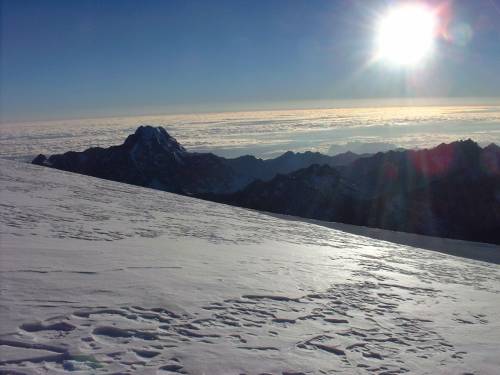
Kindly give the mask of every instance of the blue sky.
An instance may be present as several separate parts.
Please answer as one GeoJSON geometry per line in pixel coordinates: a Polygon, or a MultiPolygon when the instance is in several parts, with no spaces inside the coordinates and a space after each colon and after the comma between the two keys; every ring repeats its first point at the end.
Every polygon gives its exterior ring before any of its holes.
{"type": "Polygon", "coordinates": [[[473,34],[466,45],[440,40],[435,56],[426,66],[410,72],[377,64],[366,66],[372,53],[374,17],[396,1],[358,1],[350,0],[328,1],[154,1],[150,0],[52,1],[1,0],[0,102],[1,120],[8,121],[155,112],[240,109],[274,103],[347,99],[401,97],[500,97],[500,0],[451,1],[451,24],[468,26],[473,34]]]}

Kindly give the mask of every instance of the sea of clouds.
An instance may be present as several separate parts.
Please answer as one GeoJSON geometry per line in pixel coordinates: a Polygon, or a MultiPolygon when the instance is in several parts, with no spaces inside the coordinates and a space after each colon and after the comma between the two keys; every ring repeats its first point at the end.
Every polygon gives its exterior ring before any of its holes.
{"type": "Polygon", "coordinates": [[[201,152],[209,151],[227,157],[251,154],[264,158],[274,157],[288,150],[297,151],[310,150],[333,154],[351,150],[357,153],[382,151],[396,147],[409,148],[431,147],[440,143],[470,138],[484,145],[491,143],[500,144],[500,106],[430,106],[424,107],[398,107],[265,111],[152,116],[138,116],[50,121],[23,123],[0,123],[0,157],[21,160],[29,160],[40,153],[47,154],[61,153],[71,150],[79,151],[96,146],[105,147],[122,143],[139,125],[148,124],[165,127],[167,131],[189,150],[201,152]]]}

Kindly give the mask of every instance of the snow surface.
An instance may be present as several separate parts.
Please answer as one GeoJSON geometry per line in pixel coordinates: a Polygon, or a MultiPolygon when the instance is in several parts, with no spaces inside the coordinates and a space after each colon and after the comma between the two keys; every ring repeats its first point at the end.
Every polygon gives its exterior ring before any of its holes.
{"type": "MultiPolygon", "coordinates": [[[[240,374],[394,374],[407,372],[413,374],[497,374],[500,366],[500,266],[358,235],[317,224],[285,219],[252,211],[11,161],[0,161],[1,198],[0,319],[0,373],[39,373],[240,374]]],[[[468,243],[470,251],[500,250],[492,245],[468,243]]],[[[448,247],[465,246],[463,241],[445,240],[448,247]]]]}

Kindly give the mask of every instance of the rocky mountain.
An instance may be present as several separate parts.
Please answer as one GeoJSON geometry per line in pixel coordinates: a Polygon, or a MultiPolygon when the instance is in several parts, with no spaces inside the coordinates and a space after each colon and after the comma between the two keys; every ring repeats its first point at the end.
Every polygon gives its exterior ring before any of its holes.
{"type": "Polygon", "coordinates": [[[249,208],[289,215],[437,236],[496,243],[500,243],[500,149],[494,144],[483,149],[471,140],[439,145],[432,149],[413,151],[392,151],[358,159],[349,165],[338,168],[316,165],[285,175],[279,175],[269,181],[254,182],[241,191],[223,196],[210,195],[203,198],[249,208]]]}
{"type": "Polygon", "coordinates": [[[330,221],[335,217],[343,217],[343,222],[354,223],[348,218],[352,216],[360,192],[355,187],[342,177],[336,169],[327,165],[315,165],[287,174],[279,174],[269,181],[254,181],[241,191],[225,195],[209,194],[200,196],[205,199],[265,211],[330,221]]]}
{"type": "Polygon", "coordinates": [[[141,126],[120,145],[107,148],[91,148],[81,152],[68,152],[61,155],[53,155],[47,158],[41,155],[34,159],[33,163],[101,178],[178,193],[201,192],[209,191],[218,192],[232,191],[242,186],[250,181],[241,181],[242,185],[237,185],[242,178],[235,173],[230,166],[226,165],[222,159],[212,154],[197,154],[188,152],[172,137],[162,127],[141,126]]]}
{"type": "Polygon", "coordinates": [[[483,150],[480,146],[471,140],[466,140],[445,144],[441,144],[434,148],[418,150],[409,150],[381,152],[371,156],[357,159],[349,166],[339,168],[343,176],[368,194],[375,196],[385,193],[407,192],[428,185],[433,181],[450,178],[457,174],[469,178],[498,174],[499,157],[500,153],[495,150],[496,145],[489,146],[483,150]]]}
{"type": "Polygon", "coordinates": [[[318,152],[307,151],[302,153],[296,153],[288,150],[287,152],[273,159],[258,159],[251,155],[247,155],[232,159],[225,159],[225,162],[235,170],[249,174],[254,179],[258,179],[266,181],[271,179],[279,173],[284,174],[290,173],[294,171],[308,167],[315,164],[322,165],[328,165],[333,167],[338,166],[347,165],[365,155],[359,155],[351,152],[347,152],[333,156],[324,155],[318,152]]]}
{"type": "Polygon", "coordinates": [[[69,152],[48,157],[40,155],[33,160],[33,164],[37,164],[96,177],[183,194],[226,193],[240,190],[256,179],[269,180],[279,173],[288,173],[298,169],[304,168],[316,163],[336,166],[355,161],[359,156],[352,153],[339,154],[333,157],[311,152],[299,153],[288,152],[274,159],[264,160],[248,155],[233,159],[228,159],[209,153],[192,153],[187,151],[161,127],[140,126],[135,133],[129,136],[122,145],[105,148],[94,147],[81,152],[69,152]]]}

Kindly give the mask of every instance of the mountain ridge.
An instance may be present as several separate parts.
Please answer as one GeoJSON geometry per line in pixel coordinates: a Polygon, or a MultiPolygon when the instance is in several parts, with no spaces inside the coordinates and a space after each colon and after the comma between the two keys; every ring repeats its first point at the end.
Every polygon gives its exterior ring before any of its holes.
{"type": "Polygon", "coordinates": [[[176,141],[164,128],[147,125],[138,127],[135,133],[128,136],[123,144],[106,148],[94,147],[81,152],[72,151],[47,157],[39,154],[31,163],[83,174],[181,194],[226,193],[237,191],[256,179],[269,180],[278,173],[288,173],[315,163],[338,165],[351,162],[360,156],[353,154],[344,154],[329,156],[309,151],[302,153],[288,152],[274,159],[262,160],[248,154],[231,160],[209,153],[189,152],[176,141]]]}

